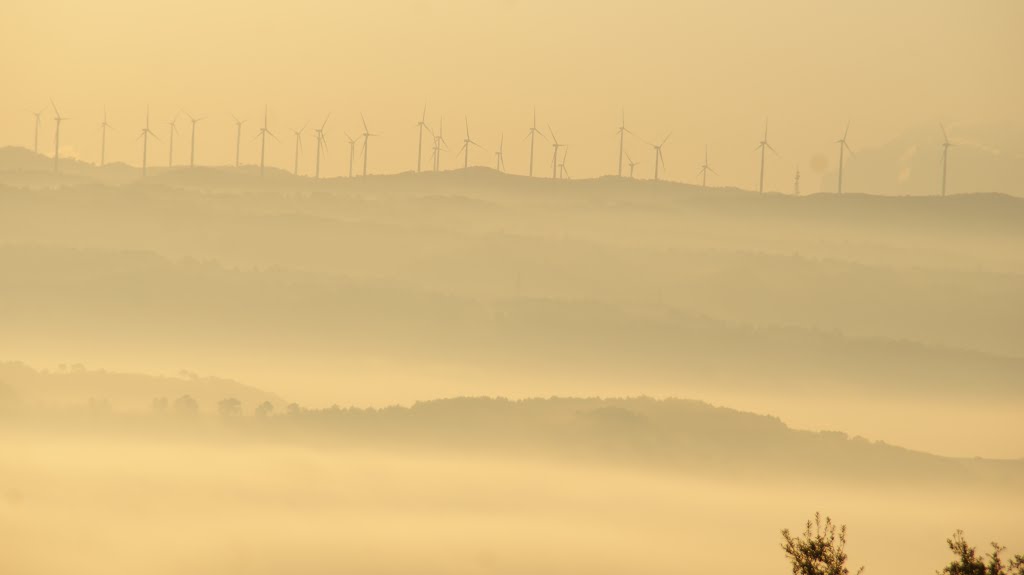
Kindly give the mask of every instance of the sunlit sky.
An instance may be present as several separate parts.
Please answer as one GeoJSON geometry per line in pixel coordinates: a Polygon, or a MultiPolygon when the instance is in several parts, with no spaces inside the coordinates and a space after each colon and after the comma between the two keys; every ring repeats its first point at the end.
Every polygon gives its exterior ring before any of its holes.
{"type": "MultiPolygon", "coordinates": [[[[567,166],[575,178],[615,173],[619,146],[615,133],[621,111],[637,136],[626,140],[640,177],[651,177],[653,151],[645,142],[671,136],[664,149],[667,179],[696,182],[705,144],[718,174],[709,184],[756,188],[759,157],[754,149],[768,117],[771,142],[781,156],[769,158],[766,188],[790,191],[796,167],[805,170],[804,189],[813,193],[820,183],[811,166],[814,157],[820,171],[836,163],[834,142],[851,120],[850,145],[856,150],[877,146],[917,125],[935,126],[938,151],[938,124],[1024,124],[1022,73],[1024,1],[959,2],[928,0],[823,2],[819,0],[733,1],[454,0],[446,2],[399,0],[365,2],[294,0],[287,2],[196,0],[5,0],[0,21],[0,67],[6,76],[0,95],[0,145],[32,146],[34,111],[47,107],[51,96],[68,120],[61,133],[64,153],[98,162],[103,108],[116,130],[108,135],[108,160],[140,164],[141,144],[136,139],[150,105],[153,129],[162,140],[151,145],[151,165],[166,165],[168,123],[180,109],[205,118],[197,132],[197,162],[228,165],[235,158],[232,113],[246,119],[242,163],[258,163],[259,146],[253,139],[264,104],[270,108],[270,128],[282,140],[268,145],[268,164],[291,170],[294,151],[293,128],[319,123],[330,113],[325,176],[347,173],[346,131],[356,136],[362,112],[379,138],[371,144],[370,172],[379,173],[416,169],[417,123],[424,104],[433,127],[443,114],[451,151],[442,158],[443,168],[462,166],[456,155],[469,117],[473,138],[488,149],[472,151],[471,164],[491,165],[502,133],[508,170],[525,173],[529,143],[524,141],[534,105],[544,131],[549,123],[569,150],[567,166]]],[[[53,154],[53,114],[47,110],[40,138],[41,152],[53,154]]],[[[176,146],[177,163],[188,163],[188,128],[182,120],[176,146]]],[[[551,148],[544,141],[536,153],[537,173],[550,173],[551,148]]],[[[300,170],[312,172],[314,141],[308,129],[300,170]]]]}

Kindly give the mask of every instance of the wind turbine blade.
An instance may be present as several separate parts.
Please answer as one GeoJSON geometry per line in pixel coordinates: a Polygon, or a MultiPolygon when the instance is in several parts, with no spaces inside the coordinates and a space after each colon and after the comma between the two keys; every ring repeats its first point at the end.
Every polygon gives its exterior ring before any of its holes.
{"type": "Polygon", "coordinates": [[[331,115],[331,113],[329,112],[321,126],[321,130],[323,130],[327,123],[331,115]]]}
{"type": "Polygon", "coordinates": [[[844,139],[843,144],[844,146],[851,156],[853,156],[855,155],[854,151],[848,146],[844,139]]]}
{"type": "Polygon", "coordinates": [[[60,114],[56,107],[54,102],[52,98],[50,98],[51,105],[54,111],[56,116],[60,117],[60,114]]]}
{"type": "Polygon", "coordinates": [[[671,131],[664,139],[661,144],[662,145],[664,145],[669,139],[672,135],[671,131]]]}
{"type": "Polygon", "coordinates": [[[847,138],[850,126],[850,121],[848,121],[846,128],[844,132],[843,139],[845,143],[846,138],[847,138]]]}
{"type": "Polygon", "coordinates": [[[707,169],[712,173],[716,175],[719,175],[714,169],[708,166],[707,169]]]}
{"type": "Polygon", "coordinates": [[[364,132],[369,132],[369,130],[364,116],[361,113],[362,124],[363,122],[364,128],[364,132]]]}
{"type": "Polygon", "coordinates": [[[942,130],[944,138],[945,143],[948,144],[949,142],[948,134],[945,127],[944,128],[944,124],[940,123],[940,127],[942,130]]]}
{"type": "Polygon", "coordinates": [[[780,156],[781,157],[775,149],[769,144],[765,143],[765,144],[769,150],[771,150],[776,156],[780,156]]]}

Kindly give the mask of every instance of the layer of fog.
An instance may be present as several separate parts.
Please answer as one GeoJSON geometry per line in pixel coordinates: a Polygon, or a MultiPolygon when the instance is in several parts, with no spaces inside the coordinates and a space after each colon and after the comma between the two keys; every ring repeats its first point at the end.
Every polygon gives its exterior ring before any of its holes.
{"type": "Polygon", "coordinates": [[[305,404],[382,404],[456,395],[649,395],[694,397],[779,416],[798,426],[846,431],[941,453],[960,455],[1020,456],[1022,439],[1012,431],[1012,412],[1020,405],[1024,315],[1024,203],[1007,197],[891,198],[823,195],[797,198],[617,180],[559,182],[503,177],[484,171],[323,181],[205,169],[161,172],[146,182],[0,189],[0,249],[3,358],[57,370],[61,363],[143,373],[175,374],[182,370],[233,378],[305,404]]]}
{"type": "Polygon", "coordinates": [[[935,570],[948,560],[944,540],[958,527],[980,542],[996,539],[1016,550],[1022,546],[1020,517],[1008,510],[1021,508],[1021,490],[931,486],[887,480],[858,486],[820,479],[712,479],[637,465],[560,459],[524,450],[516,454],[416,445],[369,448],[346,436],[334,437],[333,446],[238,435],[216,422],[191,421],[193,432],[131,433],[92,421],[68,430],[0,425],[0,537],[4,542],[0,571],[16,573],[333,573],[338,571],[368,573],[631,573],[787,571],[779,543],[779,528],[798,528],[817,509],[850,525],[850,560],[880,575],[935,570]]]}

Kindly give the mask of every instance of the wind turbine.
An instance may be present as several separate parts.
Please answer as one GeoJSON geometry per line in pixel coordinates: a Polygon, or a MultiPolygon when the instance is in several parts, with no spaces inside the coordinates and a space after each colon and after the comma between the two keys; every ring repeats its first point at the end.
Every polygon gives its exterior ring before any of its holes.
{"type": "Polygon", "coordinates": [[[554,148],[552,163],[552,179],[557,179],[558,175],[558,167],[559,149],[563,146],[558,142],[557,138],[550,125],[548,125],[550,135],[551,134],[553,150],[554,148]]]}
{"type": "Polygon", "coordinates": [[[439,129],[438,133],[434,134],[433,161],[433,170],[436,172],[440,171],[440,154],[442,150],[447,150],[447,143],[443,136],[443,115],[439,121],[439,129]]]}
{"type": "MultiPolygon", "coordinates": [[[[325,127],[331,114],[329,113],[322,124],[320,128],[314,130],[316,135],[317,146],[316,155],[316,161],[315,176],[318,180],[320,176],[320,161],[322,150],[326,152],[327,144],[324,132],[325,127]]],[[[351,158],[350,160],[350,173],[351,171],[351,158]]]]}
{"type": "MultiPolygon", "coordinates": [[[[294,165],[293,174],[297,176],[298,174],[298,168],[300,152],[302,145],[301,140],[301,136],[304,131],[308,125],[308,120],[301,129],[297,130],[292,129],[291,131],[293,132],[296,138],[295,152],[294,159],[294,165]]],[[[319,162],[319,156],[318,159],[319,162]]]]}
{"type": "Polygon", "coordinates": [[[178,114],[176,114],[168,124],[170,128],[169,133],[169,161],[168,166],[173,168],[174,148],[174,137],[177,132],[176,126],[176,122],[178,118],[178,114]]]}
{"type": "Polygon", "coordinates": [[[468,168],[469,164],[468,159],[469,150],[471,145],[484,149],[481,145],[472,140],[469,130],[468,118],[466,118],[466,136],[464,140],[464,144],[460,152],[464,152],[464,168],[468,168]]]}
{"type": "Polygon", "coordinates": [[[150,129],[150,111],[147,105],[146,122],[145,127],[142,129],[138,139],[143,139],[142,172],[144,178],[147,174],[148,154],[148,137],[151,136],[155,138],[159,141],[159,138],[150,129]]]}
{"type": "Polygon", "coordinates": [[[500,173],[504,171],[503,146],[503,135],[502,133],[498,149],[495,153],[496,159],[496,170],[500,173]]]}
{"type": "Polygon", "coordinates": [[[702,175],[702,187],[706,188],[706,177],[709,170],[712,174],[719,175],[709,164],[708,159],[708,149],[705,145],[705,157],[704,162],[698,174],[702,175]]]}
{"type": "Polygon", "coordinates": [[[665,166],[662,150],[662,148],[671,136],[671,133],[664,138],[664,140],[659,144],[651,144],[655,152],[654,169],[654,180],[659,182],[659,168],[665,166]]]}
{"type": "Polygon", "coordinates": [[[237,169],[240,165],[240,147],[242,126],[245,122],[245,120],[241,120],[232,114],[232,118],[234,119],[236,126],[236,144],[235,165],[237,169]]]}
{"type": "Polygon", "coordinates": [[[69,118],[61,116],[60,112],[57,109],[52,99],[51,100],[51,106],[54,108],[56,125],[55,132],[55,143],[54,166],[55,173],[59,172],[59,155],[60,133],[61,123],[69,118]]]}
{"type": "Polygon", "coordinates": [[[101,130],[101,153],[100,166],[104,166],[105,164],[106,133],[107,129],[112,127],[107,120],[107,111],[104,105],[104,114],[102,123],[100,124],[101,130]]]}
{"type": "Polygon", "coordinates": [[[764,137],[755,150],[760,149],[761,157],[759,187],[759,193],[763,194],[764,190],[765,156],[765,150],[769,149],[778,156],[777,151],[768,143],[768,124],[766,119],[764,137]]]}
{"type": "Polygon", "coordinates": [[[192,122],[191,136],[190,157],[190,168],[194,168],[195,152],[195,143],[196,127],[197,123],[205,119],[205,117],[195,118],[190,114],[186,112],[186,114],[192,122]]]}
{"type": "Polygon", "coordinates": [[[417,166],[417,173],[421,172],[422,160],[422,148],[423,132],[425,128],[429,130],[429,128],[426,123],[426,106],[424,106],[421,121],[417,125],[419,129],[418,149],[417,166]]]}
{"type": "Polygon", "coordinates": [[[625,127],[624,114],[624,109],[622,115],[622,122],[617,132],[620,138],[620,144],[618,164],[618,177],[622,178],[623,168],[624,142],[624,136],[626,133],[633,134],[625,127]]]}
{"type": "Polygon", "coordinates": [[[364,116],[360,115],[364,126],[363,141],[363,176],[366,177],[368,170],[368,142],[370,137],[378,136],[379,134],[370,133],[364,116]]]}
{"type": "Polygon", "coordinates": [[[533,123],[527,135],[530,140],[530,152],[529,173],[529,177],[533,176],[535,136],[539,134],[542,138],[547,139],[541,131],[536,128],[536,108],[534,108],[533,115],[533,123]]]}
{"type": "Polygon", "coordinates": [[[567,156],[568,150],[568,145],[562,146],[564,150],[562,154],[562,159],[559,165],[559,178],[562,179],[571,179],[571,178],[565,164],[567,156]]]}
{"type": "Polygon", "coordinates": [[[838,189],[838,193],[842,194],[843,185],[844,151],[849,151],[852,156],[853,152],[848,145],[846,141],[850,125],[849,121],[841,139],[837,140],[836,143],[839,144],[839,149],[840,153],[839,158],[838,189]]]}
{"type": "Polygon", "coordinates": [[[355,155],[355,147],[358,141],[350,136],[345,132],[346,137],[348,140],[350,146],[349,163],[348,177],[351,178],[353,177],[353,166],[355,155]]]}
{"type": "Polygon", "coordinates": [[[631,158],[628,153],[625,153],[628,163],[630,169],[629,178],[633,180],[634,174],[634,169],[638,164],[638,162],[634,162],[631,158]]]}
{"type": "Polygon", "coordinates": [[[45,109],[45,108],[38,112],[34,112],[35,120],[34,139],[34,143],[33,152],[38,154],[39,130],[41,126],[41,116],[45,109]]]}
{"type": "Polygon", "coordinates": [[[944,140],[942,145],[943,149],[943,161],[942,182],[941,195],[945,197],[947,186],[947,176],[948,154],[949,148],[953,146],[948,137],[948,134],[943,124],[939,123],[943,133],[944,140]]]}
{"type": "Polygon", "coordinates": [[[265,105],[265,110],[263,127],[260,129],[256,137],[261,139],[260,170],[261,178],[264,174],[265,160],[265,148],[266,136],[269,135],[279,142],[281,141],[268,129],[268,107],[265,105]]]}

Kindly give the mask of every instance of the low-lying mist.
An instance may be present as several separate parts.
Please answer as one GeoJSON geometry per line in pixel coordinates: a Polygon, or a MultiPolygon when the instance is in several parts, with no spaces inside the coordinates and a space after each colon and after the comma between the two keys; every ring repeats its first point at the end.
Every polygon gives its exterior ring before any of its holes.
{"type": "Polygon", "coordinates": [[[23,413],[0,424],[0,537],[5,543],[0,570],[13,573],[336,573],[567,573],[664,573],[721,569],[722,556],[729,556],[729,572],[787,568],[779,547],[779,528],[798,527],[813,510],[824,509],[850,525],[850,558],[883,575],[937,569],[946,561],[944,538],[957,528],[1019,547],[1022,525],[1010,509],[1021,508],[1021,462],[1005,462],[1003,471],[964,475],[965,468],[995,464],[969,460],[948,460],[841,437],[791,431],[775,420],[684,402],[569,400],[520,402],[468,399],[373,411],[332,410],[259,416],[220,416],[178,413],[124,414],[75,411],[23,413]],[[652,429],[665,433],[674,425],[672,449],[652,429]],[[793,449],[793,441],[814,444],[818,449],[793,449]]]}

